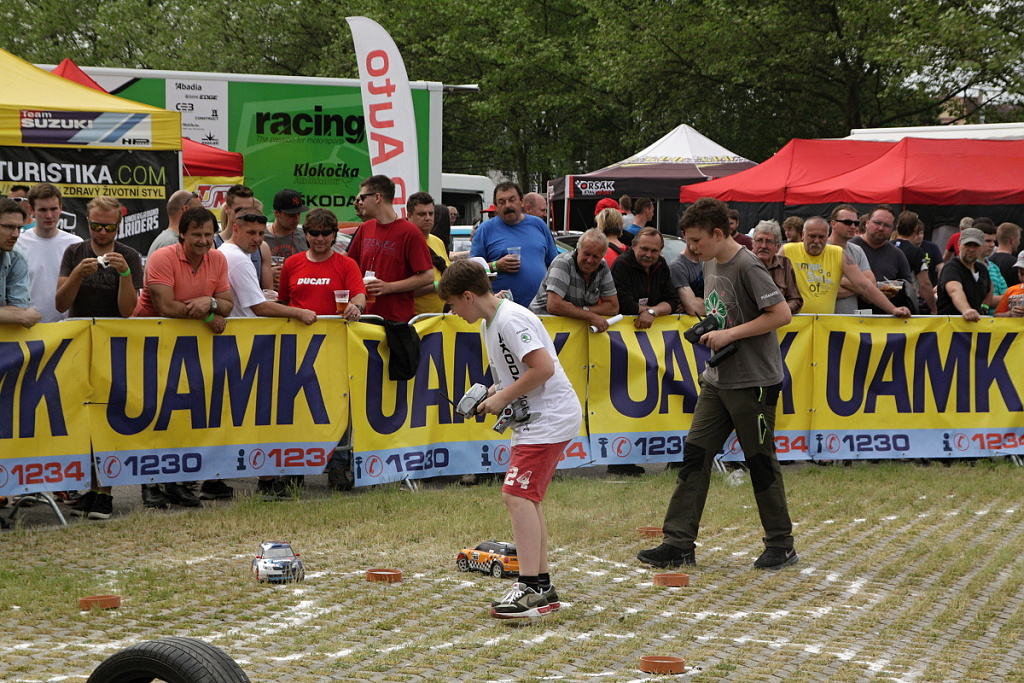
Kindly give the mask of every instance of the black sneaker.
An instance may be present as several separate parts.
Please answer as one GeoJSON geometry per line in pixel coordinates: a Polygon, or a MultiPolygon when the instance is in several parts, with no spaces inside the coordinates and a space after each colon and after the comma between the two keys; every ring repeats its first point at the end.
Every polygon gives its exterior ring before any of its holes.
{"type": "Polygon", "coordinates": [[[548,601],[548,605],[551,613],[560,610],[560,599],[553,585],[552,585],[545,589],[541,589],[541,595],[548,601]]]}
{"type": "Polygon", "coordinates": [[[110,494],[102,493],[95,493],[95,496],[87,515],[88,519],[97,520],[105,520],[110,518],[113,512],[112,497],[110,494]]]}
{"type": "Polygon", "coordinates": [[[74,504],[70,505],[70,514],[74,516],[79,516],[86,517],[88,514],[98,494],[96,491],[90,490],[79,498],[74,504]]]}
{"type": "Polygon", "coordinates": [[[234,494],[234,489],[226,484],[221,480],[206,480],[201,484],[199,498],[204,500],[227,499],[233,498],[234,494]]]}
{"type": "Polygon", "coordinates": [[[164,509],[168,507],[170,502],[161,490],[158,485],[142,485],[141,494],[143,505],[148,508],[164,509]]]}
{"type": "Polygon", "coordinates": [[[508,619],[538,617],[548,614],[551,610],[547,599],[540,593],[522,583],[515,582],[512,586],[490,611],[491,616],[498,619],[508,619]]]}
{"type": "Polygon", "coordinates": [[[645,469],[639,465],[631,464],[624,464],[620,465],[610,465],[606,468],[608,473],[629,476],[639,476],[645,474],[645,469]]]}
{"type": "Polygon", "coordinates": [[[290,494],[286,485],[278,478],[270,480],[259,480],[257,486],[259,491],[263,496],[264,501],[270,502],[290,498],[290,494]]]}
{"type": "Polygon", "coordinates": [[[780,569],[798,562],[798,557],[796,551],[792,548],[768,547],[754,563],[754,567],[758,569],[780,569]]]}
{"type": "Polygon", "coordinates": [[[279,479],[284,482],[285,485],[289,487],[300,488],[305,488],[305,475],[282,475],[279,479]]]}
{"type": "Polygon", "coordinates": [[[663,543],[659,547],[638,552],[636,558],[642,562],[660,568],[676,567],[683,565],[695,565],[695,549],[683,549],[663,543]]]}
{"type": "Polygon", "coordinates": [[[196,507],[201,505],[201,501],[196,497],[188,487],[180,483],[174,482],[164,484],[164,496],[170,503],[184,507],[196,507]]]}

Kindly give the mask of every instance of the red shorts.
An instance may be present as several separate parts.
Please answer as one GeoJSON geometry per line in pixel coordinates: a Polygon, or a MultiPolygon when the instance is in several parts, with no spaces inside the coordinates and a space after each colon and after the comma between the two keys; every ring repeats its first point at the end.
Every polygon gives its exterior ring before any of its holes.
{"type": "Polygon", "coordinates": [[[502,489],[503,493],[539,502],[543,500],[547,488],[552,478],[562,454],[569,441],[553,444],[520,444],[512,447],[510,462],[502,489]]]}

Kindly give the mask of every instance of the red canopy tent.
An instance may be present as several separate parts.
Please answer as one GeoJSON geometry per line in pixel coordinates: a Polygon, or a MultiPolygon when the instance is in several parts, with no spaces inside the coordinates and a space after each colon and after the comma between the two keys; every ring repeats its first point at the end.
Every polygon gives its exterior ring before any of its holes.
{"type": "Polygon", "coordinates": [[[753,227],[758,220],[771,219],[781,221],[787,212],[784,207],[790,203],[787,198],[790,188],[841,174],[869,163],[892,149],[894,143],[856,140],[817,140],[793,139],[770,158],[756,167],[725,177],[694,185],[682,185],[679,192],[680,204],[689,204],[701,197],[713,197],[726,202],[741,213],[741,229],[745,231],[753,227]]]}
{"type": "Polygon", "coordinates": [[[897,211],[904,208],[917,212],[928,227],[957,222],[961,216],[988,216],[997,223],[1009,221],[1021,224],[1024,213],[1024,140],[933,139],[905,138],[876,160],[837,176],[792,188],[787,193],[787,213],[799,215],[822,215],[835,203],[848,202],[864,211],[879,203],[893,204],[897,211]]]}
{"type": "MultiPolygon", "coordinates": [[[[191,140],[187,138],[182,138],[182,163],[185,175],[192,177],[228,177],[243,176],[243,158],[241,154],[215,148],[191,140]]],[[[102,92],[107,92],[102,87],[69,58],[65,58],[51,73],[102,92]]]]}

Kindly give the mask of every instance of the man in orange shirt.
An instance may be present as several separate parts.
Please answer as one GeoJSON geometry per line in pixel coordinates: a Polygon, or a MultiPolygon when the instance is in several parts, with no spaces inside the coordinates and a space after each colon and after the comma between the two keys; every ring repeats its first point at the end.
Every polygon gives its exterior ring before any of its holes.
{"type": "MultiPolygon", "coordinates": [[[[184,212],[179,223],[179,243],[158,249],[147,261],[144,287],[132,317],[162,317],[200,320],[209,325],[215,334],[221,334],[226,326],[225,320],[235,304],[228,277],[228,265],[225,256],[214,248],[214,236],[217,230],[217,222],[213,213],[203,207],[184,212]]],[[[196,507],[201,503],[184,483],[166,483],[162,492],[158,485],[142,486],[143,503],[148,507],[164,508],[170,502],[186,507],[196,507]]],[[[200,497],[207,499],[233,497],[233,490],[220,480],[206,480],[201,487],[200,497]]]]}
{"type": "Polygon", "coordinates": [[[229,315],[234,303],[229,284],[227,262],[223,254],[213,248],[216,229],[216,218],[207,208],[186,210],[179,225],[180,238],[178,244],[158,249],[147,261],[145,284],[132,317],[162,317],[199,319],[208,324],[215,333],[221,333],[225,328],[225,317],[229,315]]]}

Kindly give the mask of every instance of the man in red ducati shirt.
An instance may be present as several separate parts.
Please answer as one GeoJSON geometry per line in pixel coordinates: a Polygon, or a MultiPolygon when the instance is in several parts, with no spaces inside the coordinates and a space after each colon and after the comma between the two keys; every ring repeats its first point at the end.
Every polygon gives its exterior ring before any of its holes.
{"type": "Polygon", "coordinates": [[[332,249],[338,235],[338,222],[334,213],[325,209],[314,209],[307,214],[304,230],[309,249],[288,257],[281,270],[278,298],[279,303],[312,310],[319,315],[341,315],[349,320],[357,320],[365,309],[366,297],[362,275],[357,264],[350,258],[332,249]],[[343,311],[337,311],[335,291],[348,290],[349,300],[343,311]]]}

